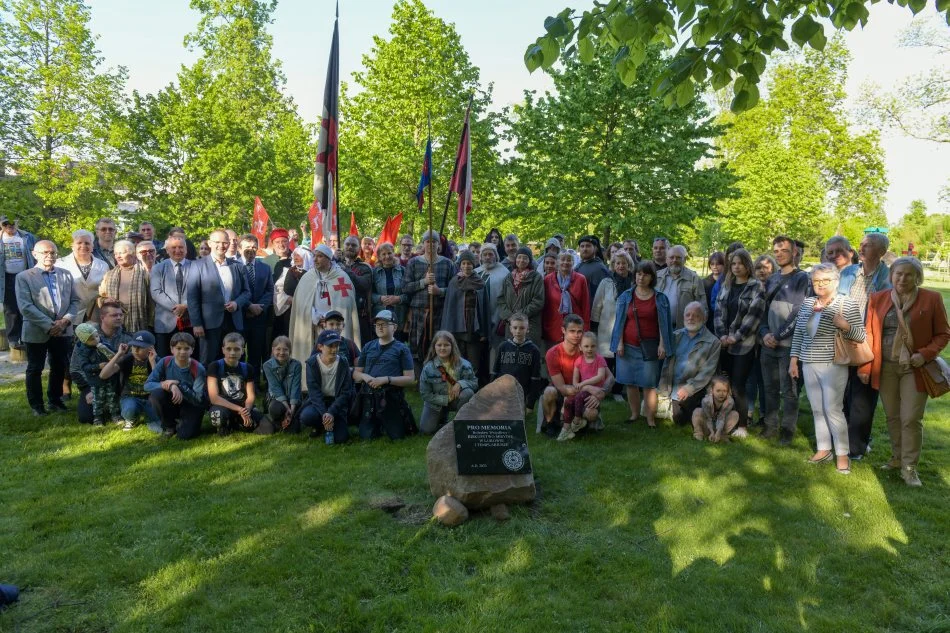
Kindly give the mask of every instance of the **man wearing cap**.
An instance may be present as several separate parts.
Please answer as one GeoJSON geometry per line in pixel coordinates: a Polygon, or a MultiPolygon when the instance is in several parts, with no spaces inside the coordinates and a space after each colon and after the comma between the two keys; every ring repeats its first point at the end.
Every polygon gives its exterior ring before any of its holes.
{"type": "Polygon", "coordinates": [[[50,370],[47,393],[50,408],[63,411],[67,410],[62,400],[64,379],[67,371],[73,332],[73,323],[81,307],[80,298],[73,284],[73,279],[69,271],[54,267],[58,253],[56,245],[50,241],[43,240],[35,243],[32,254],[37,264],[17,275],[15,283],[18,308],[23,317],[21,340],[27,347],[26,390],[28,403],[36,416],[46,415],[48,411],[44,407],[42,391],[42,373],[49,357],[50,370]]]}
{"type": "Polygon", "coordinates": [[[160,421],[149,399],[150,394],[145,388],[145,384],[159,359],[155,351],[155,338],[151,332],[144,330],[134,333],[127,345],[120,345],[118,350],[101,371],[100,378],[105,380],[116,374],[120,376],[121,391],[119,400],[121,415],[124,422],[123,431],[130,431],[134,428],[137,418],[144,414],[149,430],[158,433],[162,431],[160,421]]]}
{"type": "Polygon", "coordinates": [[[413,358],[407,346],[394,338],[397,325],[392,311],[382,310],[375,316],[374,327],[377,338],[364,346],[353,373],[353,379],[358,385],[358,396],[360,403],[359,433],[362,439],[378,438],[384,431],[390,439],[401,439],[415,430],[415,422],[404,394],[404,389],[415,384],[413,358]]]}
{"type": "Polygon", "coordinates": [[[306,383],[306,362],[312,354],[319,324],[331,310],[339,311],[344,318],[343,336],[362,346],[355,288],[350,278],[333,260],[333,251],[326,244],[318,244],[313,252],[314,266],[300,278],[293,296],[291,311],[289,336],[292,344],[291,349],[292,357],[302,363],[302,382],[306,383]]]}
{"type": "Polygon", "coordinates": [[[349,236],[344,240],[343,251],[344,260],[339,264],[349,277],[355,288],[359,318],[359,326],[362,341],[370,341],[374,335],[372,331],[370,312],[372,302],[373,280],[373,268],[360,257],[361,247],[359,237],[349,236]]]}
{"type": "Polygon", "coordinates": [[[98,219],[95,225],[95,231],[96,237],[94,241],[93,252],[93,256],[104,261],[109,265],[110,269],[116,266],[116,262],[113,250],[117,235],[115,222],[110,218],[105,217],[98,219]]]}
{"type": "Polygon", "coordinates": [[[274,282],[271,268],[261,260],[257,259],[258,239],[252,233],[242,236],[240,249],[243,259],[239,261],[244,268],[250,293],[250,302],[245,310],[244,319],[244,333],[247,349],[247,362],[257,370],[262,379],[263,364],[268,357],[267,330],[271,320],[274,291],[274,282]]]}
{"type": "Polygon", "coordinates": [[[579,254],[581,259],[580,263],[575,266],[574,270],[583,275],[587,280],[591,305],[597,288],[604,278],[610,277],[611,273],[604,263],[599,238],[593,235],[587,235],[580,238],[578,244],[579,254]]]}
{"type": "Polygon", "coordinates": [[[269,238],[270,242],[270,254],[264,257],[262,261],[270,267],[272,271],[272,277],[275,282],[279,279],[284,269],[292,266],[289,232],[283,228],[275,228],[270,234],[269,238]]]}
{"type": "Polygon", "coordinates": [[[0,281],[0,297],[2,297],[7,339],[10,345],[17,349],[22,349],[21,334],[23,319],[17,305],[16,292],[16,275],[37,265],[32,253],[36,243],[36,237],[31,233],[18,229],[14,221],[3,215],[0,219],[2,227],[2,248],[0,248],[0,267],[3,271],[0,281]]]}
{"type": "Polygon", "coordinates": [[[409,345],[414,358],[421,364],[426,356],[431,337],[441,322],[444,299],[447,288],[456,271],[453,262],[439,254],[440,234],[433,230],[424,233],[422,239],[424,250],[423,255],[410,261],[402,291],[410,297],[409,322],[409,345]],[[433,330],[429,332],[430,298],[431,296],[431,326],[433,330]]]}
{"type": "Polygon", "coordinates": [[[187,292],[190,275],[190,268],[194,262],[186,258],[186,243],[184,237],[175,235],[168,238],[165,243],[165,248],[168,258],[156,265],[152,270],[150,277],[149,291],[155,307],[154,325],[156,337],[156,347],[159,357],[170,356],[170,343],[171,336],[180,330],[193,335],[187,304],[187,292]]]}
{"type": "Polygon", "coordinates": [[[231,332],[241,332],[244,327],[243,313],[250,302],[250,293],[242,266],[226,256],[231,240],[226,231],[218,229],[210,234],[209,241],[212,251],[211,256],[195,261],[191,266],[191,283],[187,285],[187,303],[195,337],[201,339],[200,352],[200,363],[206,367],[213,361],[222,357],[222,341],[225,335],[231,332]]]}

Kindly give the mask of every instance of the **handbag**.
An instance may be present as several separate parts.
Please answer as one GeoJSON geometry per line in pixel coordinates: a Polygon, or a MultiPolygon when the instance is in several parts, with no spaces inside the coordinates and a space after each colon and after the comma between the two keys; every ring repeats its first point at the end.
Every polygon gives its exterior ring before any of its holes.
{"type": "Polygon", "coordinates": [[[631,305],[634,316],[638,337],[640,340],[640,349],[643,361],[655,361],[659,360],[659,352],[660,338],[652,338],[646,339],[639,335],[641,330],[635,303],[636,297],[632,295],[631,300],[631,305]]]}
{"type": "MultiPolygon", "coordinates": [[[[924,384],[925,390],[929,397],[936,398],[950,392],[950,366],[942,358],[938,357],[933,360],[924,363],[919,369],[919,374],[924,384]]],[[[896,311],[901,328],[899,328],[898,334],[911,356],[915,353],[899,329],[908,329],[902,311],[895,306],[896,311]]]]}
{"type": "Polygon", "coordinates": [[[856,341],[846,338],[841,330],[836,328],[834,343],[834,357],[833,361],[835,365],[856,366],[860,366],[870,362],[875,358],[869,344],[866,339],[862,341],[856,341]]]}

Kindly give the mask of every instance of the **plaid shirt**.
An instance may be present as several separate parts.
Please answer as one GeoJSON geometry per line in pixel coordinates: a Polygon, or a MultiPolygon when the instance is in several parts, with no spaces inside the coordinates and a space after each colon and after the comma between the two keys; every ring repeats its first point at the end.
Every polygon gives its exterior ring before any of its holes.
{"type": "Polygon", "coordinates": [[[760,321],[765,317],[767,308],[765,286],[759,281],[751,277],[741,291],[738,300],[738,312],[733,322],[727,324],[725,320],[728,315],[728,299],[731,286],[721,285],[716,304],[714,321],[716,337],[720,337],[728,335],[736,337],[737,342],[726,349],[730,355],[743,355],[753,350],[760,321]]]}
{"type": "Polygon", "coordinates": [[[687,356],[688,360],[688,368],[686,375],[679,377],[683,382],[674,385],[675,368],[678,360],[674,355],[682,338],[689,335],[685,329],[674,330],[672,349],[668,358],[664,361],[659,384],[659,392],[664,396],[673,396],[673,390],[682,387],[686,388],[690,396],[706,388],[719,363],[721,342],[712,334],[704,326],[697,335],[698,339],[694,343],[687,356]]]}
{"type": "MultiPolygon", "coordinates": [[[[406,268],[406,272],[402,289],[404,293],[410,296],[410,307],[416,309],[423,309],[428,307],[428,299],[429,295],[426,289],[425,278],[428,271],[429,262],[425,256],[417,256],[411,260],[406,268]]],[[[453,261],[439,255],[433,264],[436,286],[442,291],[434,296],[434,307],[437,312],[441,309],[447,287],[456,272],[453,261]]]]}

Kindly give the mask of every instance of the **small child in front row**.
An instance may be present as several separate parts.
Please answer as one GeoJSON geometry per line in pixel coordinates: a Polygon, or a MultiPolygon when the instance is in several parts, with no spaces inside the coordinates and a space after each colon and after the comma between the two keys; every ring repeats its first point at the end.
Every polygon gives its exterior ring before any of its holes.
{"type": "Polygon", "coordinates": [[[262,413],[254,407],[256,396],[255,384],[256,380],[256,371],[254,367],[240,360],[244,351],[245,341],[242,335],[233,331],[224,337],[222,346],[223,358],[209,364],[207,371],[207,387],[210,404],[210,418],[219,435],[227,435],[233,430],[254,431],[259,434],[268,434],[273,432],[273,424],[261,424],[262,413]]]}
{"type": "Polygon", "coordinates": [[[529,318],[519,311],[511,315],[509,319],[509,330],[511,337],[499,345],[494,365],[490,375],[492,380],[504,375],[511,375],[516,379],[522,388],[525,400],[525,406],[527,410],[533,410],[540,392],[541,353],[536,344],[527,338],[529,327],[529,318]]]}
{"type": "Polygon", "coordinates": [[[588,395],[595,390],[600,390],[607,378],[607,365],[603,356],[597,353],[597,338],[593,332],[588,331],[584,333],[580,344],[581,354],[574,362],[573,386],[576,390],[576,394],[565,399],[562,416],[563,426],[557,441],[565,441],[575,438],[575,433],[586,426],[587,421],[583,416],[588,395]]]}
{"type": "Polygon", "coordinates": [[[272,343],[272,357],[263,364],[263,372],[267,385],[267,408],[269,416],[276,430],[283,430],[295,433],[300,431],[299,415],[302,395],[301,377],[302,364],[291,356],[291,340],[285,336],[277,336],[272,343]]]}
{"type": "Polygon", "coordinates": [[[123,422],[121,415],[117,390],[117,379],[112,378],[102,379],[99,375],[108,362],[117,354],[100,341],[99,333],[95,325],[87,322],[76,326],[75,331],[77,343],[73,353],[80,358],[79,366],[92,392],[93,426],[103,426],[106,418],[118,424],[123,422]]]}
{"type": "Polygon", "coordinates": [[[707,439],[712,442],[728,442],[728,436],[737,425],[739,420],[739,413],[735,410],[735,403],[732,397],[729,379],[722,375],[717,375],[711,379],[707,393],[701,401],[701,406],[694,410],[692,417],[693,434],[694,438],[701,441],[707,439]]]}
{"type": "Polygon", "coordinates": [[[150,429],[156,432],[161,431],[158,417],[149,401],[149,392],[145,390],[145,385],[157,362],[154,335],[144,330],[135,333],[128,344],[121,344],[117,352],[100,372],[100,378],[106,380],[119,373],[121,383],[120,404],[121,415],[125,422],[123,431],[132,431],[138,416],[143,414],[150,429]]]}

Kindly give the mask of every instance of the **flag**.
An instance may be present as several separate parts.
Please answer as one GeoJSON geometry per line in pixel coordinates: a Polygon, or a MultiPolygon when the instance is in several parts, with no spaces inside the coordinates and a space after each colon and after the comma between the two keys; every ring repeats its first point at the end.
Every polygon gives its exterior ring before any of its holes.
{"type": "Polygon", "coordinates": [[[255,197],[254,207],[252,219],[252,228],[251,233],[257,237],[259,244],[266,244],[265,238],[267,234],[267,229],[270,222],[270,218],[259,197],[255,197]]]}
{"type": "Polygon", "coordinates": [[[456,159],[450,190],[458,194],[458,203],[457,220],[464,238],[466,225],[466,215],[471,211],[472,205],[471,143],[470,134],[470,121],[471,99],[470,99],[463,126],[462,135],[456,159]]]}
{"type": "Polygon", "coordinates": [[[403,217],[403,213],[401,211],[397,216],[393,217],[389,225],[389,231],[387,237],[388,237],[387,241],[395,246],[398,240],[399,235],[399,231],[403,217]]]}
{"type": "Polygon", "coordinates": [[[335,191],[338,186],[338,133],[339,79],[339,50],[338,5],[337,8],[325,87],[321,126],[315,163],[313,194],[324,214],[323,233],[324,238],[335,235],[338,225],[338,212],[335,191]]]}
{"type": "Polygon", "coordinates": [[[318,244],[323,242],[323,217],[319,203],[315,200],[312,204],[308,212],[308,223],[311,233],[311,240],[310,245],[312,249],[318,244]]]}
{"type": "Polygon", "coordinates": [[[354,212],[351,212],[351,216],[349,232],[349,236],[359,237],[359,232],[358,227],[356,223],[355,216],[354,212]]]}
{"type": "Polygon", "coordinates": [[[431,136],[427,141],[421,175],[416,195],[418,207],[419,211],[423,208],[425,197],[425,190],[429,185],[431,181],[432,169],[432,155],[431,136]]]}
{"type": "Polygon", "coordinates": [[[374,251],[374,256],[377,254],[379,246],[384,243],[388,242],[392,243],[389,237],[390,231],[390,227],[392,220],[391,216],[387,218],[376,242],[376,245],[374,251]]]}

